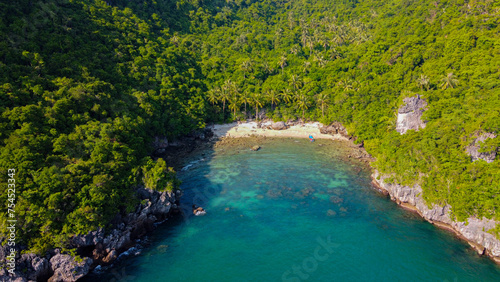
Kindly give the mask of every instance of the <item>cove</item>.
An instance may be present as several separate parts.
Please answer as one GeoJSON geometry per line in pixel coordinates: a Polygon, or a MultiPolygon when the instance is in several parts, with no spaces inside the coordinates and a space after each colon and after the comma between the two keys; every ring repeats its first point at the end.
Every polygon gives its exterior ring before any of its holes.
{"type": "Polygon", "coordinates": [[[189,157],[179,174],[184,192],[181,203],[185,213],[159,226],[149,237],[148,244],[139,255],[119,260],[118,264],[100,276],[92,275],[87,278],[108,281],[352,281],[377,281],[394,280],[417,281],[494,281],[500,280],[500,269],[490,259],[479,257],[466,243],[426,222],[417,215],[402,209],[370,186],[370,172],[366,166],[344,160],[345,144],[322,139],[312,143],[305,139],[286,139],[260,140],[261,149],[255,152],[248,149],[257,142],[244,140],[235,145],[223,145],[189,157]],[[192,216],[189,209],[193,203],[204,207],[209,214],[201,217],[192,216]]]}

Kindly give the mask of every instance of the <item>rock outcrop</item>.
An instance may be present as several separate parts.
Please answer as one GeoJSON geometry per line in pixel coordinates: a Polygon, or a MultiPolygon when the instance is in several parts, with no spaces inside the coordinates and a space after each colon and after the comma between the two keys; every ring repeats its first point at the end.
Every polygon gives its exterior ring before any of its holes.
{"type": "Polygon", "coordinates": [[[408,97],[403,100],[405,104],[399,108],[397,118],[396,131],[402,134],[409,130],[415,130],[417,131],[421,128],[425,128],[425,123],[421,119],[424,109],[427,105],[426,101],[420,98],[420,95],[415,97],[408,97]]]}
{"type": "Polygon", "coordinates": [[[320,129],[320,133],[325,134],[335,135],[338,134],[347,138],[350,138],[346,130],[341,123],[337,122],[335,122],[331,124],[330,125],[321,127],[320,129]]]}
{"type": "MultiPolygon", "coordinates": [[[[3,267],[0,272],[0,281],[42,281],[46,280],[53,281],[75,281],[84,276],[97,264],[108,264],[113,262],[118,256],[122,252],[133,246],[134,240],[144,235],[149,231],[153,230],[155,222],[163,220],[168,217],[171,212],[178,209],[178,201],[181,195],[181,191],[171,192],[161,192],[139,187],[137,193],[139,198],[142,202],[135,211],[124,216],[118,215],[113,221],[115,228],[108,231],[101,229],[71,238],[70,243],[71,247],[76,248],[78,254],[83,257],[81,261],[67,254],[60,254],[58,249],[44,257],[33,254],[24,254],[16,257],[16,268],[15,275],[9,275],[3,267]]],[[[7,249],[0,245],[0,258],[5,258],[8,253],[7,249]]]]}
{"type": "Polygon", "coordinates": [[[484,160],[488,163],[490,163],[494,161],[497,155],[496,150],[494,150],[487,152],[479,152],[481,148],[480,146],[480,142],[484,142],[488,139],[497,137],[498,136],[492,133],[484,133],[480,135],[472,142],[472,144],[466,148],[466,150],[467,154],[471,156],[471,161],[476,161],[480,159],[484,160]]]}
{"type": "Polygon", "coordinates": [[[90,267],[93,261],[91,258],[84,258],[80,261],[76,261],[74,257],[64,254],[58,254],[50,259],[50,263],[53,274],[48,281],[51,282],[64,282],[75,281],[80,278],[86,275],[90,271],[90,267]]]}
{"type": "Polygon", "coordinates": [[[280,122],[276,122],[271,125],[271,128],[274,130],[283,130],[287,129],[287,124],[286,126],[285,122],[281,121],[280,122]]]}
{"type": "Polygon", "coordinates": [[[159,153],[164,153],[166,149],[169,145],[168,139],[165,137],[160,137],[156,136],[152,144],[154,152],[159,153]]]}
{"type": "Polygon", "coordinates": [[[468,218],[466,222],[458,222],[453,220],[450,216],[450,205],[443,206],[433,205],[432,208],[429,208],[422,197],[422,189],[418,184],[412,187],[395,184],[391,184],[384,181],[387,177],[382,176],[378,179],[379,175],[376,170],[372,176],[374,185],[389,194],[392,200],[396,201],[402,207],[416,211],[424,218],[430,222],[438,226],[454,232],[460,237],[464,239],[482,255],[486,254],[490,256],[496,261],[500,263],[500,241],[492,234],[488,233],[489,230],[494,228],[498,222],[484,218],[480,219],[472,217],[468,218]]]}

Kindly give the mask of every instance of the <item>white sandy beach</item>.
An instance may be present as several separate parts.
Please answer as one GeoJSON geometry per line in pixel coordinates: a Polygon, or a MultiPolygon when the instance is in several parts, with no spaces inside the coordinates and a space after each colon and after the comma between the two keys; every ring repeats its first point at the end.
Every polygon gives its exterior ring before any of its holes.
{"type": "Polygon", "coordinates": [[[273,123],[270,121],[268,122],[263,122],[261,126],[265,128],[257,128],[257,122],[236,122],[228,124],[214,125],[209,127],[213,130],[216,137],[228,137],[233,138],[257,136],[268,137],[283,137],[304,138],[308,138],[310,134],[316,139],[347,140],[339,134],[334,135],[324,134],[320,133],[320,128],[324,125],[318,122],[307,123],[300,125],[294,125],[284,130],[278,130],[266,129],[265,127],[269,126],[273,123]]]}

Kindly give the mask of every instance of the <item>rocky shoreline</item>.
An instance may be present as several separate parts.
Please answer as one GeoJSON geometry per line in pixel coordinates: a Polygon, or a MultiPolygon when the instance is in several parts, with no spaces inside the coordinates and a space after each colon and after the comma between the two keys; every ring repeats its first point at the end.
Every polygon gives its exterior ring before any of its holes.
{"type": "MultiPolygon", "coordinates": [[[[44,256],[29,254],[18,255],[16,259],[16,272],[14,276],[8,276],[4,268],[0,272],[0,281],[76,281],[97,267],[112,265],[119,255],[134,247],[141,238],[154,229],[156,223],[164,221],[175,213],[180,213],[179,200],[182,192],[160,192],[138,187],[137,194],[142,201],[135,211],[123,217],[118,216],[113,221],[115,228],[106,232],[101,229],[71,238],[71,245],[83,259],[79,260],[68,254],[62,254],[60,249],[53,250],[44,256]]],[[[458,237],[468,242],[481,255],[487,255],[500,265],[500,241],[487,231],[495,227],[497,222],[485,219],[468,218],[468,223],[453,221],[448,214],[450,207],[433,206],[430,210],[421,195],[422,189],[417,185],[411,187],[388,183],[384,181],[387,177],[379,174],[370,164],[374,159],[367,153],[362,144],[355,144],[355,138],[351,137],[340,123],[334,123],[328,126],[312,124],[318,129],[319,134],[333,136],[332,141],[347,142],[347,154],[341,159],[361,165],[365,165],[373,171],[372,183],[375,188],[387,195],[401,207],[416,212],[432,224],[455,233],[458,237]]],[[[155,155],[165,158],[169,166],[179,167],[179,159],[186,154],[209,147],[216,149],[223,145],[242,146],[252,140],[262,145],[262,140],[288,137],[297,138],[294,133],[290,136],[285,135],[279,136],[272,134],[267,137],[266,132],[285,130],[291,126],[304,127],[304,123],[274,123],[268,120],[257,123],[259,134],[251,135],[219,135],[208,129],[191,134],[178,141],[169,143],[165,140],[159,139],[155,140],[155,155]],[[239,137],[246,137],[243,143],[239,137]]],[[[5,261],[7,254],[7,248],[0,245],[0,261],[5,261]]],[[[308,136],[301,134],[302,139],[308,136]]]]}
{"type": "MultiPolygon", "coordinates": [[[[378,171],[370,165],[372,172],[372,185],[378,190],[389,197],[403,208],[417,213],[423,218],[435,226],[454,233],[459,238],[466,241],[469,245],[475,249],[479,255],[486,255],[493,259],[496,263],[500,264],[500,241],[492,234],[487,231],[494,228],[498,222],[493,220],[484,218],[480,219],[473,217],[468,218],[466,222],[459,222],[453,221],[449,214],[451,206],[442,207],[434,204],[430,209],[421,195],[422,191],[421,187],[417,185],[410,187],[397,184],[389,184],[384,181],[389,176],[379,175],[378,171]]],[[[357,160],[368,165],[375,160],[367,153],[362,144],[354,144],[355,139],[351,137],[340,123],[334,123],[328,126],[323,126],[319,128],[321,134],[326,134],[333,135],[339,140],[349,141],[351,145],[351,152],[343,159],[347,161],[357,160]]],[[[220,144],[235,143],[230,139],[235,139],[242,136],[235,136],[223,137],[220,144]]],[[[265,132],[260,132],[260,138],[266,138],[265,132]]],[[[265,124],[269,126],[269,120],[265,124]]]]}
{"type": "Polygon", "coordinates": [[[489,230],[495,228],[497,222],[493,220],[484,218],[480,219],[473,217],[468,218],[466,222],[461,222],[453,221],[449,214],[451,207],[447,205],[443,207],[434,204],[430,209],[421,195],[422,189],[418,184],[411,187],[397,184],[391,184],[384,181],[388,176],[380,176],[378,171],[374,170],[372,177],[372,184],[383,193],[389,195],[392,200],[405,209],[416,212],[424,219],[438,227],[452,232],[465,241],[476,250],[479,255],[486,255],[492,258],[496,263],[500,264],[500,242],[494,235],[487,232],[489,230]]]}
{"type": "MultiPolygon", "coordinates": [[[[0,281],[13,281],[17,282],[32,281],[49,281],[53,282],[60,281],[75,281],[86,275],[97,266],[110,265],[117,259],[120,254],[135,246],[140,239],[155,228],[155,223],[164,221],[174,213],[179,212],[178,205],[181,192],[161,192],[139,187],[136,192],[141,202],[135,211],[124,216],[118,215],[113,221],[115,228],[107,231],[103,229],[96,230],[84,235],[74,236],[70,241],[70,247],[75,248],[82,259],[77,259],[69,254],[63,254],[60,249],[51,250],[44,256],[37,255],[32,253],[19,255],[19,250],[16,259],[16,270],[14,275],[8,275],[4,266],[0,271],[0,281]]],[[[5,261],[7,253],[7,246],[0,246],[0,261],[5,261]]]]}

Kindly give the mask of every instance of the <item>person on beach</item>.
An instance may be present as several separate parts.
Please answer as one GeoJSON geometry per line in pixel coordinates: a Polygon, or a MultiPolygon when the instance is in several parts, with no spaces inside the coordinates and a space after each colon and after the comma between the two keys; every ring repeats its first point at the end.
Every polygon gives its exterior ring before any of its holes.
{"type": "Polygon", "coordinates": [[[309,135],[309,138],[310,142],[314,142],[314,137],[311,135],[313,134],[309,135]]]}

